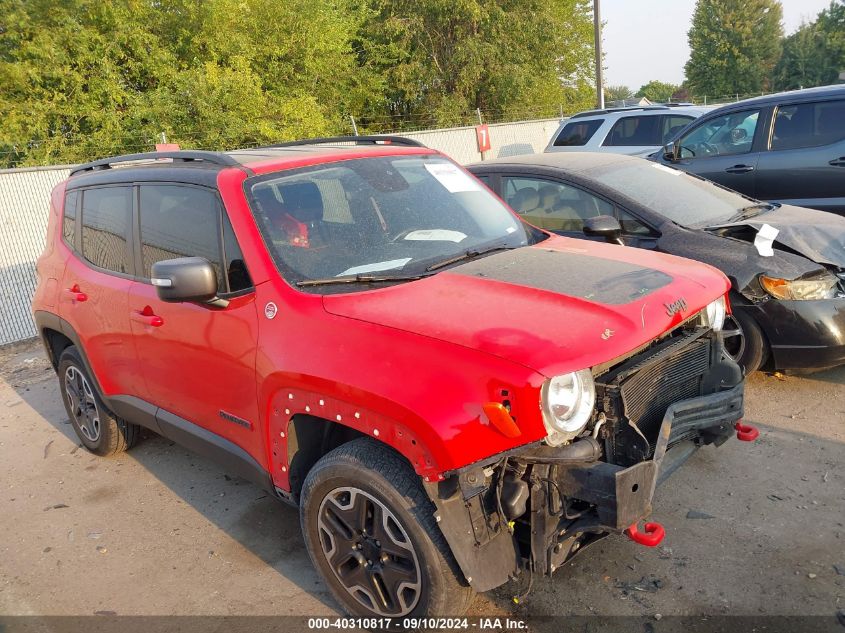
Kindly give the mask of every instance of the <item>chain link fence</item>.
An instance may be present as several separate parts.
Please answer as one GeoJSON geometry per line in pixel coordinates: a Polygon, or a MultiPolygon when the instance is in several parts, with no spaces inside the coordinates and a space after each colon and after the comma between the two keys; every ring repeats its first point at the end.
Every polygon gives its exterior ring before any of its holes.
{"type": "Polygon", "coordinates": [[[57,184],[69,176],[69,167],[59,167],[0,170],[0,346],[33,337],[37,334],[30,310],[31,298],[36,285],[35,262],[43,249],[45,239],[51,190],[57,184]]]}
{"type": "MultiPolygon", "coordinates": [[[[44,247],[51,189],[69,175],[69,166],[0,170],[0,346],[35,337],[37,333],[30,311],[30,303],[36,285],[35,264],[44,247]]],[[[561,120],[555,118],[489,125],[491,148],[485,155],[486,159],[542,152],[561,120]]],[[[483,159],[478,149],[475,126],[402,133],[442,152],[464,165],[483,159]]]]}

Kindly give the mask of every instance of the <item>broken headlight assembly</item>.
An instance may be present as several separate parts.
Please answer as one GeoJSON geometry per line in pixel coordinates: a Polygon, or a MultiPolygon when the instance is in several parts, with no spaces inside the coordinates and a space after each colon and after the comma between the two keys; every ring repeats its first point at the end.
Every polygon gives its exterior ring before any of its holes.
{"type": "Polygon", "coordinates": [[[699,314],[702,325],[710,328],[715,331],[722,331],[725,322],[727,311],[727,305],[725,296],[721,296],[706,306],[699,314]]]}
{"type": "Polygon", "coordinates": [[[552,446],[559,446],[569,441],[583,431],[592,416],[596,399],[595,384],[590,370],[582,370],[550,378],[541,388],[541,408],[545,427],[548,433],[545,442],[552,446]]]}
{"type": "Polygon", "coordinates": [[[759,275],[760,286],[772,297],[783,300],[817,300],[834,298],[837,294],[838,278],[831,273],[825,272],[809,278],[790,280],[759,275]]]}

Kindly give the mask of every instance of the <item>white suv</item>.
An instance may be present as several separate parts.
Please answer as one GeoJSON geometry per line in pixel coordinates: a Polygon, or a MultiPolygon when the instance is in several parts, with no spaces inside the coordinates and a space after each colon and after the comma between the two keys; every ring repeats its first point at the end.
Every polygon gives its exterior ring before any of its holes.
{"type": "Polygon", "coordinates": [[[562,120],[544,152],[575,151],[593,151],[645,156],[658,150],[694,119],[704,114],[712,108],[687,105],[659,105],[586,111],[562,120]]]}

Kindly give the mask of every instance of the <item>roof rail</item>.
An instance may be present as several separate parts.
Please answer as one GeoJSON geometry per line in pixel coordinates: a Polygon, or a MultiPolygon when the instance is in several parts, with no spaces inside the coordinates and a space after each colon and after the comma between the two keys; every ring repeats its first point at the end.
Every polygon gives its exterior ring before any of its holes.
{"type": "Polygon", "coordinates": [[[351,142],[357,145],[397,145],[415,147],[427,147],[419,141],[407,137],[383,135],[364,135],[362,136],[344,136],[317,138],[308,139],[286,142],[263,147],[258,149],[278,148],[302,146],[328,144],[344,142],[345,143],[351,142]]]}
{"type": "Polygon", "coordinates": [[[190,163],[194,162],[224,166],[236,166],[240,164],[233,158],[220,152],[193,150],[150,152],[124,155],[102,159],[80,165],[72,169],[70,173],[71,176],[83,172],[110,169],[121,163],[140,161],[151,161],[161,159],[168,159],[190,163]]]}
{"type": "Polygon", "coordinates": [[[591,110],[578,113],[571,116],[572,119],[618,112],[633,111],[661,110],[668,109],[668,106],[664,104],[653,104],[655,105],[637,106],[628,106],[591,110]]]}

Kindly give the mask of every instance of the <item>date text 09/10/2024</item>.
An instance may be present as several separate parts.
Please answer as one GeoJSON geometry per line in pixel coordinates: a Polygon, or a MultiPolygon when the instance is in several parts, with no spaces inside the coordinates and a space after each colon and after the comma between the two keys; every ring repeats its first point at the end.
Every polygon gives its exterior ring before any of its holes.
{"type": "Polygon", "coordinates": [[[466,630],[472,629],[483,630],[527,630],[527,624],[524,620],[511,618],[487,617],[472,618],[460,617],[457,618],[309,618],[307,624],[308,630],[338,629],[355,630],[359,629],[374,630],[380,629],[387,630],[466,630]]]}

